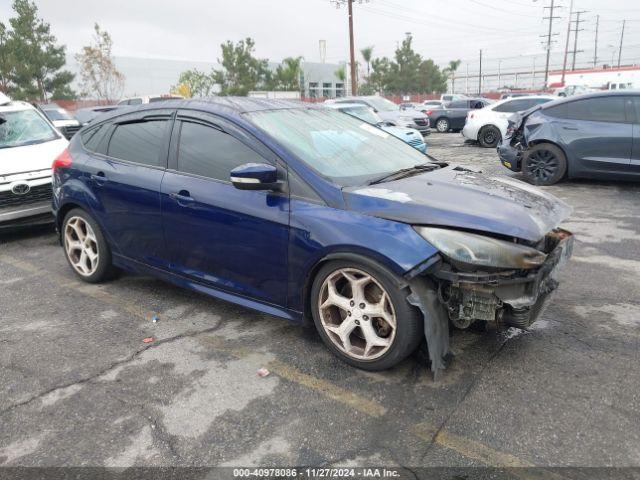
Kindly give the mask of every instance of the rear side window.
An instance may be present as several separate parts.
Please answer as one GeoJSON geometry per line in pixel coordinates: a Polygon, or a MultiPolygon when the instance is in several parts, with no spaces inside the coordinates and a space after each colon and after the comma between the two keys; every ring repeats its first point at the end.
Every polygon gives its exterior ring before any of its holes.
{"type": "Polygon", "coordinates": [[[593,121],[622,123],[626,121],[625,114],[624,97],[600,97],[598,98],[592,98],[570,102],[567,105],[567,118],[571,119],[593,121]]]}
{"type": "Polygon", "coordinates": [[[99,148],[100,142],[103,138],[106,131],[108,129],[106,124],[103,124],[82,132],[81,135],[82,143],[85,149],[92,152],[103,153],[99,148]]]}
{"type": "Polygon", "coordinates": [[[107,155],[124,160],[151,166],[164,166],[165,159],[161,152],[167,131],[167,127],[169,123],[167,120],[151,120],[117,125],[113,133],[109,142],[107,155]]]}
{"type": "Polygon", "coordinates": [[[231,135],[213,127],[198,123],[182,122],[179,140],[178,153],[178,171],[220,180],[229,181],[231,170],[246,163],[263,163],[266,161],[250,148],[231,135]]]}
{"type": "Polygon", "coordinates": [[[531,106],[531,100],[521,99],[513,100],[505,103],[494,108],[493,110],[497,112],[509,113],[513,113],[523,111],[527,109],[531,106]]]}

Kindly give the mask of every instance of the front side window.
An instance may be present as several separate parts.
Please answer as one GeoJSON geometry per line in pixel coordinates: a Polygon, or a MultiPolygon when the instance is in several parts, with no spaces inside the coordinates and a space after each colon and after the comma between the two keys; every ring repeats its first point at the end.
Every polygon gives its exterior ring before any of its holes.
{"type": "Polygon", "coordinates": [[[4,120],[0,125],[0,148],[7,148],[23,146],[47,142],[59,138],[59,136],[54,128],[34,109],[28,109],[24,110],[2,112],[2,117],[4,120]]]}
{"type": "Polygon", "coordinates": [[[615,97],[605,97],[591,98],[569,102],[567,105],[567,118],[579,120],[622,123],[626,121],[625,114],[624,97],[617,96],[615,97]]]}
{"type": "Polygon", "coordinates": [[[231,170],[246,163],[262,163],[266,161],[250,148],[234,137],[216,128],[198,123],[182,122],[179,139],[178,154],[178,168],[180,172],[188,173],[229,182],[231,170]]]}
{"type": "Polygon", "coordinates": [[[342,186],[359,185],[385,174],[401,169],[425,163],[425,156],[402,141],[367,123],[335,110],[305,109],[277,110],[253,112],[246,114],[253,123],[295,154],[321,175],[342,186]]]}
{"type": "Polygon", "coordinates": [[[167,127],[169,122],[166,120],[152,120],[150,121],[144,121],[120,124],[116,126],[109,142],[107,154],[112,157],[124,160],[151,166],[164,166],[165,160],[161,153],[162,147],[167,134],[167,127]]]}

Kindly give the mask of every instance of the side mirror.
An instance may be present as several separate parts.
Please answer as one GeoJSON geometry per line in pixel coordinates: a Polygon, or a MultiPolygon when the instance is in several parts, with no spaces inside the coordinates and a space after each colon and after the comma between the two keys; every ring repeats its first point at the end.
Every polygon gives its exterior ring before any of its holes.
{"type": "Polygon", "coordinates": [[[277,178],[277,170],[275,166],[263,163],[247,163],[234,168],[230,173],[230,179],[235,188],[242,190],[280,190],[281,184],[277,178]]]}

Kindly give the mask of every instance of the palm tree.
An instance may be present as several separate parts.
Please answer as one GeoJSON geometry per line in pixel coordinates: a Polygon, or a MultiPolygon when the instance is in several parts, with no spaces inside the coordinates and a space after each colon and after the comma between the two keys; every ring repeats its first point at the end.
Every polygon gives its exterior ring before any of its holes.
{"type": "Polygon", "coordinates": [[[369,46],[364,48],[363,47],[360,52],[367,66],[367,77],[369,77],[370,71],[370,64],[372,57],[373,50],[373,46],[369,46]]]}
{"type": "Polygon", "coordinates": [[[455,73],[459,67],[461,63],[461,60],[457,59],[459,60],[454,60],[450,61],[448,67],[444,70],[447,75],[451,77],[452,85],[452,94],[454,91],[455,73]]]}
{"type": "Polygon", "coordinates": [[[346,79],[346,71],[345,66],[340,66],[334,73],[337,78],[342,82],[344,82],[346,79]]]}

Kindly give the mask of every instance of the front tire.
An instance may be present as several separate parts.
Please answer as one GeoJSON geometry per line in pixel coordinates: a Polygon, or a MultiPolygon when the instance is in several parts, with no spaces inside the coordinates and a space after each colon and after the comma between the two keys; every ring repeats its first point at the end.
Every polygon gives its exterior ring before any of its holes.
{"type": "Polygon", "coordinates": [[[436,121],[436,130],[440,133],[444,133],[448,132],[450,128],[450,124],[448,119],[446,118],[441,118],[436,121]]]}
{"type": "Polygon", "coordinates": [[[374,371],[387,369],[399,363],[415,350],[423,337],[422,326],[422,318],[419,312],[406,301],[407,292],[400,290],[391,274],[381,269],[353,261],[333,261],[323,266],[315,277],[311,291],[311,306],[314,322],[323,341],[330,351],[347,363],[358,368],[374,371]]]}
{"type": "Polygon", "coordinates": [[[529,183],[540,186],[546,186],[555,184],[563,178],[567,169],[567,165],[566,156],[560,148],[552,144],[546,143],[542,143],[536,145],[526,152],[522,162],[522,171],[525,178],[529,183]]]}
{"type": "Polygon", "coordinates": [[[82,280],[88,283],[97,283],[109,279],[115,274],[116,270],[112,263],[111,251],[97,222],[84,210],[77,208],[69,211],[64,218],[62,225],[62,238],[66,259],[76,275],[82,280]]]}
{"type": "Polygon", "coordinates": [[[481,129],[478,135],[478,141],[480,145],[485,148],[495,148],[502,139],[500,130],[496,126],[490,125],[481,129]]]}

